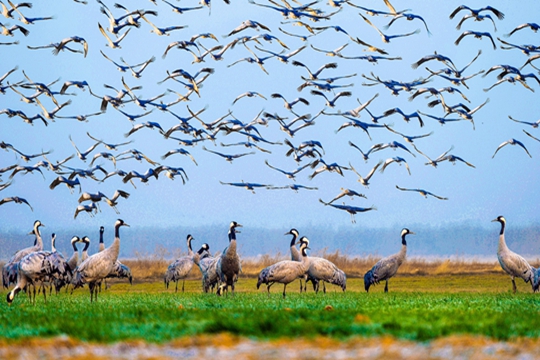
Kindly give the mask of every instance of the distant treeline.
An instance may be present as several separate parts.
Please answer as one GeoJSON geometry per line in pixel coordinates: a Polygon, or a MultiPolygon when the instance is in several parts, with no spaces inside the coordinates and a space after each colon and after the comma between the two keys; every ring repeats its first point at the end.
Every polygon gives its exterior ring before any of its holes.
{"type": "MultiPolygon", "coordinates": [[[[202,243],[209,243],[212,253],[223,250],[228,244],[228,224],[218,226],[161,228],[135,227],[121,229],[121,258],[151,257],[174,258],[186,252],[186,236],[191,233],[194,237],[193,246],[194,250],[198,249],[202,243]]],[[[417,234],[408,237],[408,256],[496,256],[500,226],[494,223],[492,227],[485,227],[463,224],[453,224],[436,227],[421,225],[412,225],[408,227],[417,234]]],[[[353,256],[384,256],[399,251],[401,244],[400,234],[401,228],[336,228],[317,225],[298,228],[300,234],[309,237],[312,254],[338,251],[343,254],[353,256]]],[[[237,236],[240,256],[250,256],[284,254],[289,252],[290,235],[283,235],[289,228],[277,229],[258,228],[246,225],[237,236]]],[[[506,227],[506,242],[512,250],[527,257],[537,258],[540,254],[540,224],[520,227],[506,227]]],[[[34,235],[27,235],[28,231],[0,233],[0,260],[6,260],[19,249],[33,245],[34,235]]],[[[97,251],[99,239],[99,229],[69,230],[54,229],[57,235],[56,248],[68,257],[72,251],[69,241],[73,235],[83,236],[87,235],[91,240],[89,251],[91,255],[97,251]]],[[[50,249],[51,229],[43,228],[42,233],[45,251],[50,249]]],[[[105,235],[106,247],[113,241],[113,228],[106,228],[105,235]]],[[[78,247],[82,248],[83,244],[79,242],[78,247]]]]}

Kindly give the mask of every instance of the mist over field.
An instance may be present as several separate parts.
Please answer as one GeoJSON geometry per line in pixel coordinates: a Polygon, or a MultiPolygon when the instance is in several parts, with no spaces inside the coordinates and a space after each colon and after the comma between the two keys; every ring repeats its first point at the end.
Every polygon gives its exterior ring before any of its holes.
{"type": "MultiPolygon", "coordinates": [[[[406,226],[417,234],[407,237],[409,257],[473,257],[495,259],[496,256],[500,226],[494,223],[483,227],[465,223],[453,223],[436,227],[423,224],[411,224],[406,226]]],[[[222,250],[228,245],[228,224],[204,226],[181,226],[168,228],[140,227],[135,226],[121,229],[121,247],[120,258],[153,257],[173,258],[186,253],[186,235],[191,234],[195,239],[192,244],[194,251],[204,243],[209,243],[212,254],[222,250]]],[[[399,251],[401,245],[400,232],[402,227],[375,228],[365,227],[356,229],[319,225],[298,227],[301,236],[307,236],[310,241],[311,254],[319,255],[325,252],[333,253],[337,251],[342,255],[355,256],[385,256],[399,251]]],[[[289,254],[290,235],[283,235],[291,228],[269,228],[257,227],[252,224],[243,224],[242,232],[237,235],[240,257],[255,257],[261,255],[289,254]]],[[[540,225],[533,225],[514,227],[510,225],[506,229],[506,241],[510,249],[530,259],[537,259],[540,255],[540,225]]],[[[56,247],[64,254],[71,254],[70,238],[75,235],[81,237],[87,235],[91,240],[89,254],[97,252],[99,237],[99,228],[63,229],[44,227],[42,231],[45,251],[50,249],[51,232],[57,233],[56,247]]],[[[28,229],[12,230],[0,232],[0,261],[6,260],[19,249],[29,246],[33,243],[34,237],[26,234],[32,229],[30,223],[28,229]]],[[[104,223],[106,247],[112,242],[114,236],[112,227],[104,223]]],[[[84,246],[79,242],[79,250],[84,246]]]]}

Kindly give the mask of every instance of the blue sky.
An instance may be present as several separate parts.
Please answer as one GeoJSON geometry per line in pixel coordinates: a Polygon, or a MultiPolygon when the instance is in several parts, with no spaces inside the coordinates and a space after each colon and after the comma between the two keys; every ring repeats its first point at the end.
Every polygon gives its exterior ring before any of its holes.
{"type": "MultiPolygon", "coordinates": [[[[509,120],[507,116],[531,122],[539,120],[538,85],[534,80],[526,81],[535,93],[518,84],[504,83],[487,92],[482,90],[496,83],[497,70],[485,77],[477,76],[467,81],[469,89],[459,86],[475,108],[489,98],[490,102],[474,114],[475,131],[467,120],[442,125],[423,116],[424,128],[414,119],[407,124],[398,114],[379,120],[408,135],[434,134],[414,144],[433,159],[453,146],[451,153],[465,159],[477,168],[445,162],[434,168],[402,138],[384,129],[370,129],[372,140],[360,129],[350,127],[336,133],[346,118],[322,115],[291,139],[275,121],[257,126],[264,138],[282,142],[287,138],[295,145],[307,140],[319,140],[324,146],[323,160],[346,166],[351,163],[363,176],[379,162],[398,155],[406,159],[412,171],[410,177],[404,166],[390,165],[383,174],[376,172],[368,188],[361,185],[351,170],[343,174],[324,172],[309,180],[312,169],[302,170],[295,182],[319,190],[257,190],[253,192],[219,183],[245,181],[284,187],[293,181],[265,165],[265,160],[281,169],[292,170],[300,166],[285,154],[287,146],[258,144],[273,153],[260,152],[234,160],[232,164],[202,149],[201,144],[189,148],[150,129],[142,129],[128,138],[134,141],[117,152],[135,148],[162,164],[184,167],[189,179],[184,186],[178,177],[173,181],[163,176],[143,184],[135,179],[136,189],[116,176],[101,182],[81,178],[82,192],[102,192],[110,197],[117,188],[131,193],[130,199],[119,199],[118,214],[103,202],[99,213],[93,218],[84,213],[73,219],[79,196],[77,188],[72,195],[64,185],[48,189],[57,174],[43,169],[44,178],[39,174],[15,175],[11,186],[0,192],[0,198],[17,195],[28,200],[34,208],[11,203],[0,206],[1,228],[30,230],[33,221],[39,219],[52,229],[111,225],[118,216],[134,226],[161,227],[218,224],[226,226],[232,219],[250,227],[282,228],[315,226],[400,228],[415,224],[437,225],[464,222],[483,225],[503,213],[510,224],[525,225],[537,222],[540,144],[523,133],[522,129],[540,138],[539,130],[509,120]],[[344,197],[335,203],[364,207],[375,205],[378,210],[356,215],[355,225],[347,213],[321,204],[318,200],[330,201],[342,188],[350,188],[366,195],[368,199],[344,197]],[[366,163],[358,151],[347,145],[350,140],[366,152],[373,144],[397,141],[407,146],[417,157],[400,150],[386,149],[372,154],[366,163]],[[445,201],[397,190],[396,185],[406,188],[421,188],[450,199],[445,201]],[[492,158],[495,149],[510,137],[524,142],[532,157],[516,146],[505,146],[492,158]],[[160,159],[168,150],[183,147],[193,155],[199,166],[182,154],[160,159]]],[[[171,80],[157,85],[171,71],[181,68],[193,74],[203,67],[215,68],[196,95],[170,108],[180,116],[189,117],[186,105],[195,111],[207,107],[200,117],[208,123],[231,111],[241,121],[250,122],[262,110],[294,119],[281,100],[269,97],[276,91],[291,100],[302,95],[311,105],[297,104],[294,109],[299,114],[315,115],[325,108],[324,99],[310,94],[311,87],[297,91],[306,70],[271,58],[264,63],[269,76],[256,65],[242,62],[228,68],[231,63],[251,55],[242,44],[227,50],[219,63],[208,57],[204,63],[192,64],[193,56],[186,51],[172,48],[165,59],[160,56],[172,41],[187,40],[197,33],[212,32],[219,40],[201,39],[203,46],[225,45],[238,36],[263,34],[250,28],[227,38],[227,34],[247,19],[259,21],[292,50],[307,45],[295,58],[313,70],[328,62],[338,62],[337,69],[326,69],[321,76],[357,75],[334,84],[351,84],[352,96],[340,98],[332,112],[351,110],[379,93],[368,109],[377,116],[396,106],[409,114],[418,110],[441,117],[445,114],[440,106],[430,109],[423,95],[409,102],[410,93],[402,91],[396,96],[382,85],[363,86],[371,72],[385,80],[410,81],[429,76],[426,66],[435,71],[445,66],[433,60],[414,70],[410,64],[436,51],[451,58],[458,68],[465,66],[482,49],[482,54],[466,72],[466,76],[502,63],[521,67],[528,57],[518,50],[502,50],[496,37],[515,44],[538,44],[540,35],[524,28],[507,38],[503,36],[522,23],[537,21],[540,5],[533,1],[520,2],[520,12],[510,2],[494,1],[489,4],[506,14],[504,20],[495,19],[497,32],[489,19],[482,21],[467,20],[459,31],[455,27],[466,11],[462,11],[452,20],[447,17],[460,3],[444,2],[394,1],[393,6],[423,16],[433,34],[429,37],[421,21],[398,19],[387,31],[383,28],[392,18],[379,16],[368,18],[386,34],[400,34],[420,29],[420,33],[384,44],[377,32],[358,15],[362,10],[347,5],[329,20],[316,22],[300,19],[313,26],[339,25],[354,37],[386,50],[390,56],[401,56],[401,61],[381,60],[377,63],[325,56],[309,46],[330,50],[349,43],[342,53],[347,56],[370,55],[343,33],[328,29],[305,42],[281,33],[278,27],[295,34],[309,35],[305,28],[288,23],[277,11],[234,0],[230,5],[214,0],[210,14],[207,8],[176,15],[168,5],[158,0],[157,5],[149,1],[133,1],[123,4],[131,9],[158,10],[158,16],[147,17],[158,26],[188,25],[168,36],[157,36],[143,20],[139,28],[132,28],[117,50],[108,47],[96,24],[109,25],[95,0],[83,5],[71,1],[35,2],[32,9],[20,9],[27,17],[54,16],[53,20],[24,25],[30,32],[27,38],[17,32],[14,38],[2,36],[0,42],[19,40],[19,45],[1,46],[0,76],[17,65],[19,69],[3,81],[13,83],[24,80],[22,69],[33,81],[47,83],[60,79],[52,88],[57,92],[67,80],[87,80],[94,93],[113,95],[103,84],[122,89],[122,75],[129,87],[142,86],[136,95],[147,99],[171,89],[185,94],[187,89],[171,80]],[[76,35],[88,41],[88,57],[64,51],[55,57],[49,49],[31,50],[26,47],[43,45],[76,35]],[[120,56],[132,65],[156,57],[138,79],[120,71],[100,54],[100,50],[119,63],[120,56]],[[457,47],[454,42],[464,30],[490,32],[498,46],[495,51],[488,38],[465,37],[457,47]],[[268,98],[242,98],[232,105],[234,98],[247,91],[256,91],[268,98]]],[[[154,120],[166,130],[179,122],[171,115],[156,109],[150,115],[132,123],[110,105],[106,112],[83,123],[72,119],[57,119],[46,127],[39,122],[32,126],[15,117],[0,116],[0,139],[28,155],[51,150],[48,160],[57,161],[75,153],[69,135],[82,150],[94,144],[86,132],[109,143],[121,143],[134,124],[154,120]]],[[[56,96],[60,102],[73,101],[58,113],[67,116],[99,112],[100,101],[84,90],[69,88],[77,96],[56,96]]],[[[208,149],[230,154],[252,151],[243,147],[222,147],[218,144],[246,141],[245,135],[219,133],[217,143],[203,142],[208,149]]],[[[0,98],[0,109],[11,108],[33,115],[41,111],[37,106],[20,102],[20,96],[8,89],[0,98]]],[[[16,153],[0,151],[0,168],[17,163],[30,166],[41,159],[33,159],[27,165],[16,153]]],[[[117,168],[145,172],[151,164],[125,159],[117,163],[117,168]]],[[[130,102],[120,109],[133,115],[147,111],[130,102]]],[[[90,168],[90,162],[74,158],[65,165],[77,168],[90,168]]],[[[261,41],[259,47],[276,52],[282,51],[279,43],[261,41]]],[[[436,76],[426,85],[438,88],[452,85],[436,76]]],[[[384,2],[355,3],[386,12],[384,2]]],[[[458,95],[444,95],[449,105],[465,101],[458,95]]],[[[322,1],[315,6],[328,13],[337,10],[322,1]]],[[[197,1],[172,1],[176,6],[197,6],[197,1]]],[[[115,170],[113,164],[105,159],[96,161],[109,171],[115,170]]],[[[16,14],[15,19],[0,18],[3,24],[21,24],[16,14]]],[[[39,97],[48,110],[55,108],[48,97],[39,97]]],[[[116,17],[124,13],[105,0],[116,17]]],[[[161,99],[169,103],[177,96],[169,92],[161,99]]],[[[260,56],[266,55],[250,42],[246,44],[260,56]]],[[[368,114],[363,111],[359,120],[369,122],[368,114]]],[[[1,176],[2,183],[8,182],[10,171],[1,176]]],[[[523,73],[539,73],[528,65],[523,73]]],[[[19,88],[27,97],[34,91],[19,88]]],[[[89,157],[105,148],[100,144],[89,157]]],[[[179,138],[189,138],[186,134],[176,133],[179,138]]],[[[201,126],[196,120],[191,120],[192,126],[201,126]]]]}

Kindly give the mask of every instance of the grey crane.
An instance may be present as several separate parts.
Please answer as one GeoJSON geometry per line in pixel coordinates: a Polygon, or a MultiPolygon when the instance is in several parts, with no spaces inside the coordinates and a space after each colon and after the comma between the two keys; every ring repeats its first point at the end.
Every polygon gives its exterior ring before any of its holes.
{"type": "Polygon", "coordinates": [[[76,218],[80,212],[84,211],[89,213],[90,217],[94,217],[94,216],[98,211],[98,209],[96,203],[93,202],[89,205],[78,205],[74,214],[74,219],[76,219],[76,218]]]}
{"type": "Polygon", "coordinates": [[[77,242],[81,242],[81,239],[77,236],[73,236],[70,242],[73,248],[73,253],[72,255],[67,262],[71,269],[73,270],[78,266],[79,262],[79,254],[76,245],[77,242]]]}
{"type": "Polygon", "coordinates": [[[202,148],[202,149],[211,153],[213,153],[222,157],[227,161],[231,163],[231,165],[233,160],[244,156],[249,155],[255,154],[255,152],[254,151],[246,153],[234,154],[225,154],[215,151],[207,149],[204,145],[202,148]]]}
{"type": "MultiPolygon", "coordinates": [[[[302,255],[298,249],[296,247],[296,243],[298,239],[299,235],[299,231],[294,228],[288,232],[283,235],[287,235],[289,234],[293,236],[293,237],[290,244],[291,258],[292,261],[302,261],[302,255]]],[[[306,283],[307,278],[304,274],[300,276],[300,291],[301,293],[303,288],[305,292],[305,287],[302,286],[302,279],[304,279],[305,285],[306,283]]]]}
{"type": "Polygon", "coordinates": [[[378,261],[364,276],[364,284],[366,292],[368,292],[371,285],[377,284],[381,281],[386,281],[384,292],[388,292],[388,280],[395,275],[406,257],[407,248],[406,235],[416,234],[405,227],[401,232],[402,246],[401,250],[396,254],[389,256],[378,261]]]}
{"type": "Polygon", "coordinates": [[[198,259],[200,260],[198,265],[201,271],[202,275],[202,286],[205,293],[211,291],[213,292],[214,288],[218,285],[219,281],[219,277],[218,273],[217,268],[218,261],[220,257],[219,255],[215,257],[209,255],[198,259]]]}
{"type": "Polygon", "coordinates": [[[12,197],[7,197],[5,198],[0,200],[0,205],[2,205],[9,202],[13,202],[17,204],[25,204],[29,206],[32,211],[33,211],[33,209],[29,202],[25,199],[18,196],[10,196],[12,197]]]}
{"type": "Polygon", "coordinates": [[[214,259],[210,256],[209,252],[210,246],[206,243],[204,243],[198,251],[194,254],[193,259],[194,264],[198,266],[203,276],[202,281],[202,287],[204,292],[208,292],[205,288],[205,280],[204,276],[208,269],[208,265],[212,262],[210,261],[204,261],[207,259],[214,259]]]}
{"type": "MultiPolygon", "coordinates": [[[[43,288],[43,281],[53,274],[53,270],[47,256],[51,254],[49,251],[36,251],[38,252],[33,252],[23,257],[17,264],[17,283],[13,289],[7,295],[7,301],[8,305],[11,305],[15,297],[22,289],[26,289],[30,285],[34,285],[33,293],[31,294],[30,290],[27,290],[29,296],[33,304],[35,304],[35,299],[36,291],[35,284],[41,281],[41,287],[43,288]]],[[[43,289],[43,294],[46,302],[46,291],[43,289]]]]}
{"type": "Polygon", "coordinates": [[[192,268],[194,263],[193,258],[194,254],[192,250],[192,245],[191,245],[193,238],[191,234],[188,234],[186,240],[187,241],[188,255],[180,257],[171,264],[168,267],[164,277],[164,282],[167,290],[170,282],[176,282],[175,292],[179,291],[178,290],[178,284],[179,280],[182,280],[182,292],[184,292],[184,287],[185,279],[189,274],[192,268]]]}
{"type": "Polygon", "coordinates": [[[198,251],[193,254],[193,258],[195,265],[200,266],[200,261],[205,258],[210,256],[209,250],[211,249],[207,243],[203,243],[198,251]]]}
{"type": "Polygon", "coordinates": [[[460,5],[448,16],[452,20],[457,13],[463,10],[468,10],[472,15],[476,17],[480,15],[478,14],[483,11],[489,11],[493,13],[501,21],[504,17],[504,13],[490,6],[488,6],[478,9],[473,9],[465,5],[460,5]]]}
{"type": "MultiPolygon", "coordinates": [[[[132,273],[130,268],[122,263],[118,259],[114,265],[113,269],[105,279],[110,278],[127,278],[132,286],[133,277],[132,273]]],[[[102,225],[100,228],[100,235],[98,252],[105,250],[104,239],[103,234],[104,236],[104,228],[102,225]]],[[[110,287],[105,280],[105,285],[106,289],[110,287]]],[[[98,285],[101,292],[101,281],[98,285]]]]}
{"type": "Polygon", "coordinates": [[[269,266],[261,270],[258,277],[257,290],[263,283],[267,285],[268,296],[270,296],[270,288],[275,282],[284,284],[283,295],[284,299],[286,296],[286,286],[298,278],[305,275],[309,266],[309,259],[306,250],[309,249],[308,244],[309,242],[306,237],[302,237],[301,240],[300,250],[302,257],[302,261],[288,260],[284,260],[269,266]]]}
{"type": "Polygon", "coordinates": [[[536,32],[540,29],[540,25],[539,25],[535,23],[524,23],[520,25],[519,25],[507,34],[504,36],[508,37],[510,36],[517,31],[528,27],[529,28],[533,31],[536,32]]]}
{"type": "Polygon", "coordinates": [[[399,190],[404,191],[408,191],[417,192],[426,198],[427,198],[428,195],[432,196],[440,200],[448,200],[448,198],[446,197],[439,196],[428,191],[424,189],[411,189],[399,187],[397,184],[396,187],[399,190]]]}
{"type": "Polygon", "coordinates": [[[491,222],[499,222],[501,225],[497,255],[500,264],[503,270],[511,276],[512,281],[513,293],[516,293],[517,288],[515,282],[516,277],[522,278],[526,283],[530,282],[534,292],[535,288],[535,282],[536,270],[521,256],[510,250],[507,245],[505,239],[505,234],[506,220],[503,216],[499,216],[491,222]]]}
{"type": "Polygon", "coordinates": [[[100,230],[99,232],[100,236],[99,241],[99,245],[98,252],[105,250],[104,239],[104,226],[100,226],[100,230]]]}
{"type": "Polygon", "coordinates": [[[88,249],[90,245],[90,240],[88,236],[84,236],[81,240],[81,242],[85,243],[85,245],[82,251],[81,258],[81,262],[84,262],[89,257],[88,253],[88,249]]]}
{"type": "Polygon", "coordinates": [[[16,283],[17,281],[18,264],[21,259],[27,255],[31,253],[41,251],[43,248],[43,244],[39,227],[44,226],[39,220],[35,220],[33,227],[33,231],[29,234],[34,234],[36,239],[34,245],[20,250],[15,253],[8,261],[4,266],[2,272],[3,287],[6,288],[12,283],[16,283]]]}
{"type": "Polygon", "coordinates": [[[93,255],[81,263],[75,271],[74,278],[75,287],[78,287],[88,283],[91,296],[91,303],[95,297],[97,302],[97,289],[96,285],[111,273],[118,258],[120,247],[120,239],[119,230],[121,226],[130,226],[119,218],[115,223],[115,238],[112,244],[103,251],[93,255]]]}
{"type": "Polygon", "coordinates": [[[52,280],[52,285],[54,285],[57,295],[61,288],[70,283],[72,278],[72,270],[75,268],[71,268],[68,262],[62,254],[58,252],[55,246],[56,236],[53,232],[51,242],[51,251],[47,259],[51,266],[55,270],[50,280],[52,280]]]}
{"type": "MultiPolygon", "coordinates": [[[[131,286],[133,282],[133,278],[131,270],[128,266],[124,264],[117,260],[114,265],[113,269],[106,277],[106,279],[111,278],[117,278],[121,279],[123,278],[127,278],[130,283],[131,286]]],[[[110,287],[109,286],[106,282],[106,288],[110,287]]]]}
{"type": "Polygon", "coordinates": [[[373,210],[377,210],[377,208],[373,205],[370,207],[365,208],[363,207],[358,207],[354,206],[346,205],[345,204],[341,205],[330,203],[325,202],[321,199],[319,199],[319,203],[320,202],[326,206],[330,206],[335,208],[341,210],[347,211],[351,216],[351,221],[352,223],[356,223],[355,216],[357,213],[361,213],[373,210]]]}
{"type": "Polygon", "coordinates": [[[10,2],[11,9],[8,9],[6,5],[0,1],[0,5],[2,9],[2,15],[7,18],[14,18],[13,13],[17,8],[22,7],[32,8],[32,4],[27,2],[20,3],[13,6],[10,2]]]}
{"type": "Polygon", "coordinates": [[[227,291],[230,285],[233,295],[234,293],[235,283],[238,279],[238,276],[241,270],[240,258],[237,252],[236,227],[242,227],[242,225],[233,220],[230,224],[228,234],[229,244],[223,251],[218,260],[217,267],[217,271],[220,281],[224,286],[223,290],[227,291]]]}
{"type": "Polygon", "coordinates": [[[420,30],[418,29],[412,32],[403,34],[392,35],[388,35],[383,33],[373,24],[365,17],[361,14],[359,14],[364,20],[367,23],[375,29],[380,35],[384,43],[389,43],[393,38],[404,37],[416,34],[420,32],[420,30]]]}
{"type": "Polygon", "coordinates": [[[399,164],[404,163],[409,175],[411,175],[410,169],[408,164],[405,159],[404,159],[400,157],[394,157],[385,160],[380,171],[382,174],[386,168],[389,164],[394,163],[394,162],[399,164]]]}
{"type": "Polygon", "coordinates": [[[130,194],[122,190],[118,189],[117,189],[111,198],[105,197],[104,200],[107,204],[113,208],[118,215],[120,213],[116,207],[117,203],[118,204],[117,200],[120,196],[121,197],[126,199],[129,198],[130,194]]]}
{"type": "Polygon", "coordinates": [[[532,284],[533,290],[535,292],[537,292],[539,290],[540,286],[540,270],[538,269],[533,268],[534,276],[532,284]]]}
{"type": "Polygon", "coordinates": [[[349,162],[350,168],[353,172],[357,174],[358,178],[358,182],[359,182],[366,187],[370,186],[369,185],[369,182],[371,178],[375,172],[378,168],[378,167],[382,165],[383,161],[382,160],[377,163],[365,177],[361,177],[363,176],[355,170],[353,166],[349,162]]]}
{"type": "Polygon", "coordinates": [[[495,49],[496,51],[496,45],[490,33],[488,32],[467,31],[466,31],[465,31],[454,41],[455,45],[459,45],[460,41],[466,36],[469,35],[473,35],[474,38],[481,39],[482,37],[486,37],[490,39],[492,43],[494,51],[495,49]]]}
{"type": "Polygon", "coordinates": [[[245,182],[243,181],[239,183],[235,182],[225,182],[219,181],[223,185],[228,185],[238,187],[242,187],[246,189],[251,191],[254,195],[255,193],[255,188],[267,188],[267,189],[273,186],[273,185],[264,184],[254,183],[245,182]]]}
{"type": "MultiPolygon", "coordinates": [[[[315,292],[318,293],[321,280],[323,283],[323,292],[326,293],[326,289],[325,282],[340,286],[344,292],[346,289],[346,277],[345,273],[329,260],[319,257],[313,257],[309,256],[309,266],[306,273],[307,277],[306,283],[311,280],[315,292]]],[[[304,240],[309,246],[309,241],[305,239],[304,240]]]]}
{"type": "Polygon", "coordinates": [[[337,200],[345,196],[349,196],[352,200],[354,197],[354,196],[361,197],[367,199],[366,195],[357,192],[357,191],[350,189],[341,187],[341,192],[337,195],[331,200],[327,203],[332,203],[337,200]]]}
{"type": "Polygon", "coordinates": [[[73,193],[73,188],[74,190],[75,186],[79,186],[79,194],[81,191],[81,186],[79,178],[76,177],[72,180],[67,178],[63,176],[58,176],[48,187],[52,190],[58,186],[58,185],[63,183],[67,186],[71,193],[73,193]]]}
{"type": "Polygon", "coordinates": [[[528,155],[528,156],[532,158],[531,154],[529,152],[523,143],[520,141],[512,138],[512,139],[506,141],[500,144],[495,151],[492,157],[493,158],[494,158],[497,152],[503,147],[509,144],[512,145],[517,145],[524,149],[528,155]]]}

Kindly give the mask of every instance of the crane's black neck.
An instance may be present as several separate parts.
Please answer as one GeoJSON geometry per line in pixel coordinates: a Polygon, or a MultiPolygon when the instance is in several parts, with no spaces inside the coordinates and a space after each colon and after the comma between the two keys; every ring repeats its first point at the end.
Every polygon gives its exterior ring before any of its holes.
{"type": "Polygon", "coordinates": [[[200,255],[202,255],[202,254],[206,249],[202,247],[196,252],[200,255]]]}
{"type": "Polygon", "coordinates": [[[291,240],[290,246],[292,247],[296,244],[297,236],[296,234],[292,233],[290,233],[294,236],[293,237],[291,240]]]}
{"type": "Polygon", "coordinates": [[[100,236],[99,243],[102,244],[104,243],[103,234],[104,236],[104,230],[101,230],[100,228],[100,236]]]}
{"type": "Polygon", "coordinates": [[[403,234],[402,237],[402,245],[407,246],[407,243],[405,238],[407,234],[403,234]]]}
{"type": "Polygon", "coordinates": [[[303,247],[301,250],[302,254],[303,257],[307,257],[308,256],[307,253],[307,247],[303,247]]]}
{"type": "Polygon", "coordinates": [[[237,241],[236,240],[236,233],[234,228],[231,228],[228,235],[230,243],[233,240],[237,241]]]}
{"type": "Polygon", "coordinates": [[[500,235],[504,235],[505,228],[505,224],[506,225],[504,221],[500,221],[501,225],[500,235]]]}
{"type": "Polygon", "coordinates": [[[120,225],[116,225],[118,226],[115,226],[115,238],[120,238],[119,235],[119,233],[120,225]]]}
{"type": "Polygon", "coordinates": [[[84,249],[83,247],[83,252],[88,250],[90,243],[91,242],[86,242],[85,245],[84,249]]]}
{"type": "Polygon", "coordinates": [[[192,238],[190,237],[187,241],[188,248],[192,253],[192,248],[191,241],[192,243],[192,238]]]}
{"type": "Polygon", "coordinates": [[[35,247],[37,244],[37,237],[35,237],[34,244],[35,247]]]}
{"type": "Polygon", "coordinates": [[[42,240],[41,235],[39,228],[39,226],[35,226],[37,227],[35,228],[34,233],[36,237],[36,246],[39,242],[39,244],[42,244],[42,240]]]}
{"type": "Polygon", "coordinates": [[[76,241],[72,243],[72,245],[74,252],[77,252],[76,242],[77,243],[76,241]]]}

